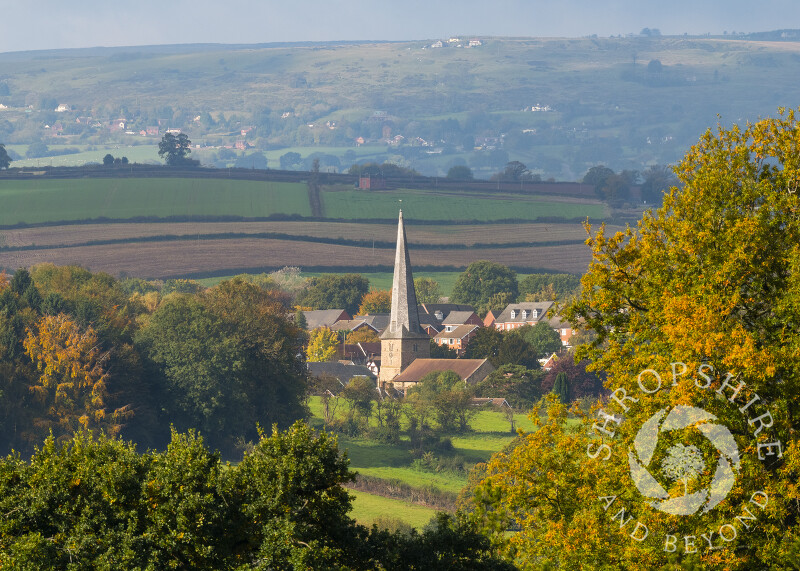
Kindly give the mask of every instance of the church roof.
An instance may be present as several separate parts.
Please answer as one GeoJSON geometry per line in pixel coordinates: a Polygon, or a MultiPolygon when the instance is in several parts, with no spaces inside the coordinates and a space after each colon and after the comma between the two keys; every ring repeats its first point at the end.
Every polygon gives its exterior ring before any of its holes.
{"type": "Polygon", "coordinates": [[[402,210],[399,214],[397,242],[392,291],[390,322],[381,337],[383,339],[424,338],[428,337],[421,328],[414,284],[407,244],[402,210]]]}

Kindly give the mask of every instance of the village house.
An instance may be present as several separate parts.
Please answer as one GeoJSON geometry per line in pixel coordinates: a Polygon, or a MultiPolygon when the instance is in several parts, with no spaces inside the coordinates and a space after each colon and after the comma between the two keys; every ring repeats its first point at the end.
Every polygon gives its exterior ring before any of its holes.
{"type": "Polygon", "coordinates": [[[434,341],[440,346],[445,346],[457,353],[459,357],[463,356],[469,342],[477,333],[481,326],[472,324],[465,324],[467,325],[447,326],[446,330],[442,331],[434,337],[434,341]]]}
{"type": "Polygon", "coordinates": [[[527,325],[535,325],[540,321],[546,318],[548,310],[552,307],[553,303],[551,300],[546,302],[520,302],[509,304],[500,314],[491,325],[501,331],[506,331],[518,328],[527,325]]]}
{"type": "Polygon", "coordinates": [[[568,346],[574,330],[571,325],[556,315],[548,317],[548,311],[552,308],[554,301],[545,302],[520,302],[509,304],[493,321],[489,322],[489,314],[484,321],[484,326],[494,326],[497,330],[505,331],[516,329],[525,325],[535,325],[541,321],[548,323],[558,334],[563,346],[568,346]]]}

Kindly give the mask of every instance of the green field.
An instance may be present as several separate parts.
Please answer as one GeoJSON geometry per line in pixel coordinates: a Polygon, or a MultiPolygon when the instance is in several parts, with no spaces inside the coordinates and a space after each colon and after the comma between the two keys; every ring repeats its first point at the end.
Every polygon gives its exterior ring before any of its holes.
{"type": "Polygon", "coordinates": [[[187,178],[163,179],[130,179],[111,178],[107,179],[55,180],[0,180],[0,199],[4,207],[0,211],[0,225],[90,219],[103,217],[112,218],[187,216],[212,216],[229,215],[247,217],[264,217],[279,213],[310,215],[306,184],[293,183],[187,178]]]}
{"type": "Polygon", "coordinates": [[[390,219],[396,217],[398,209],[402,208],[405,218],[421,220],[478,220],[483,221],[509,219],[519,219],[532,220],[544,217],[562,217],[568,219],[589,217],[595,219],[608,217],[607,207],[599,203],[586,203],[575,201],[564,201],[547,197],[500,194],[479,194],[466,193],[460,194],[440,193],[433,190],[402,190],[373,192],[354,190],[326,191],[322,193],[325,216],[329,218],[367,218],[390,219]]]}
{"type": "MultiPolygon", "coordinates": [[[[384,444],[370,439],[338,436],[339,447],[348,454],[351,469],[359,474],[386,480],[399,480],[414,488],[433,488],[456,495],[467,485],[467,473],[463,471],[440,470],[434,471],[414,466],[414,459],[407,436],[397,445],[384,444]]],[[[511,442],[516,435],[510,433],[508,421],[503,413],[488,410],[478,412],[471,422],[472,432],[450,436],[453,447],[451,451],[444,453],[433,451],[437,457],[459,457],[469,465],[487,461],[495,453],[511,442]]],[[[397,502],[384,507],[394,506],[394,510],[387,513],[400,518],[414,526],[418,526],[417,511],[406,507],[407,503],[358,491],[354,504],[355,517],[361,522],[371,523],[376,505],[385,505],[380,502],[397,502]]],[[[308,401],[312,414],[311,423],[318,428],[322,428],[322,410],[320,397],[313,397],[308,401]]],[[[516,428],[528,431],[535,429],[533,422],[524,414],[515,414],[516,428]]],[[[341,403],[337,412],[343,414],[346,405],[341,403]]],[[[405,418],[401,426],[406,429],[405,418]]]]}
{"type": "Polygon", "coordinates": [[[419,529],[429,522],[436,513],[433,509],[403,501],[379,496],[355,490],[348,491],[354,496],[353,508],[349,515],[362,525],[369,526],[378,518],[385,517],[395,517],[400,519],[415,528],[419,529]]]}

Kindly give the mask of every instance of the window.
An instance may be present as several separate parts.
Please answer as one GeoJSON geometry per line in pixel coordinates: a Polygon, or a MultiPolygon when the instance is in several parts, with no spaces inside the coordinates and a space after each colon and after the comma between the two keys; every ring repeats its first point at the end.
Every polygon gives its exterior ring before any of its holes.
{"type": "Polygon", "coordinates": [[[538,311],[537,309],[533,309],[533,313],[532,317],[534,318],[538,318],[538,311]]]}
{"type": "Polygon", "coordinates": [[[516,309],[512,309],[511,312],[511,318],[516,318],[517,314],[517,310],[516,309]]]}
{"type": "Polygon", "coordinates": [[[522,318],[524,319],[528,318],[529,315],[529,311],[525,309],[523,309],[522,312],[522,318]]]}
{"type": "Polygon", "coordinates": [[[416,353],[418,350],[418,346],[417,344],[413,344],[413,346],[412,351],[416,353]]]}
{"type": "Polygon", "coordinates": [[[450,325],[447,325],[445,329],[446,332],[452,332],[454,330],[454,326],[450,325]]]}

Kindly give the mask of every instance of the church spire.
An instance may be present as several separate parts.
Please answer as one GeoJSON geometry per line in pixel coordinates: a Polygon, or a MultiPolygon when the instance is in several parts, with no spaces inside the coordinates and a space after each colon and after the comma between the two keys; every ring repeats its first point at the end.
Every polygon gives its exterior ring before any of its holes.
{"type": "Polygon", "coordinates": [[[410,336],[424,335],[420,326],[417,302],[407,243],[402,211],[399,214],[398,230],[391,303],[391,314],[389,326],[381,337],[386,338],[401,338],[410,334],[410,336]]]}
{"type": "Polygon", "coordinates": [[[392,301],[390,321],[389,325],[381,336],[381,366],[378,380],[380,386],[386,386],[417,358],[430,358],[430,338],[421,328],[416,297],[407,244],[402,212],[400,210],[392,293],[392,301]]]}

